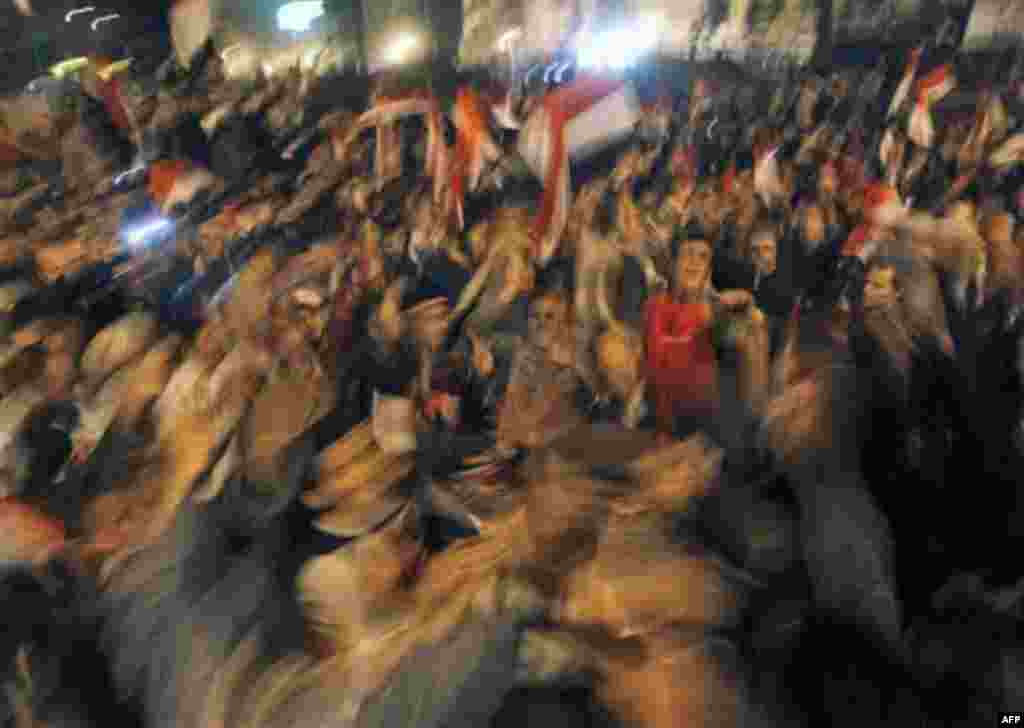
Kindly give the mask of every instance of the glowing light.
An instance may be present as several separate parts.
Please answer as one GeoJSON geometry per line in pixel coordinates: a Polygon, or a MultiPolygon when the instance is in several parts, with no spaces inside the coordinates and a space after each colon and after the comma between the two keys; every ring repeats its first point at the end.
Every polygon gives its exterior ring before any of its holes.
{"type": "Polygon", "coordinates": [[[322,0],[299,0],[280,7],[277,14],[278,27],[282,30],[301,33],[308,31],[313,22],[324,15],[324,8],[322,0]]]}
{"type": "Polygon", "coordinates": [[[97,31],[99,25],[105,22],[109,22],[121,17],[120,14],[114,14],[103,16],[95,20],[91,24],[91,28],[93,31],[97,31]]]}
{"type": "Polygon", "coordinates": [[[130,229],[124,233],[125,240],[131,247],[139,247],[143,245],[153,236],[163,232],[168,231],[173,227],[173,223],[165,218],[159,218],[130,229]]]}
{"type": "Polygon", "coordinates": [[[73,17],[78,14],[82,14],[86,13],[95,12],[96,8],[92,6],[85,6],[87,7],[78,8],[70,11],[66,14],[65,19],[65,23],[70,23],[73,17]]]}
{"type": "Polygon", "coordinates": [[[419,48],[420,44],[420,40],[415,34],[407,33],[397,37],[385,53],[385,60],[390,63],[395,64],[405,63],[419,48]]]}
{"type": "Polygon", "coordinates": [[[642,57],[656,48],[658,43],[658,32],[656,20],[648,18],[632,27],[626,27],[600,33],[586,40],[577,50],[577,61],[582,68],[599,68],[603,67],[615,70],[622,70],[638,62],[642,57]]]}
{"type": "Polygon", "coordinates": [[[233,54],[244,49],[241,43],[235,43],[222,51],[221,56],[222,60],[226,60],[233,54]]]}

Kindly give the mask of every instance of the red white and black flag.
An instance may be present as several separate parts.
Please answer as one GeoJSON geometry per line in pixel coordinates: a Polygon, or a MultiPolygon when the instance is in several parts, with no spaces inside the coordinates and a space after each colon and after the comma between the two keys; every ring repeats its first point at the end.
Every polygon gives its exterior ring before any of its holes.
{"type": "Polygon", "coordinates": [[[527,165],[542,181],[544,188],[540,209],[532,230],[537,246],[534,254],[542,264],[554,255],[564,230],[571,204],[570,158],[584,158],[597,152],[632,132],[640,118],[638,101],[632,87],[620,80],[581,75],[571,84],[547,94],[527,120],[520,136],[519,151],[527,165]]]}

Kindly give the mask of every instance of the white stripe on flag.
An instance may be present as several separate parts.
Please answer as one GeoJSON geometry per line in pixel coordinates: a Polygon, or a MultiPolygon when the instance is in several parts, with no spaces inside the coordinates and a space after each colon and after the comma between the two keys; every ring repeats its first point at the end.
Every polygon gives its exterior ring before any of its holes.
{"type": "Polygon", "coordinates": [[[621,89],[602,100],[591,108],[572,119],[566,126],[566,144],[569,155],[574,159],[581,159],[597,152],[630,134],[641,119],[639,102],[635,92],[630,86],[624,85],[621,89]]]}

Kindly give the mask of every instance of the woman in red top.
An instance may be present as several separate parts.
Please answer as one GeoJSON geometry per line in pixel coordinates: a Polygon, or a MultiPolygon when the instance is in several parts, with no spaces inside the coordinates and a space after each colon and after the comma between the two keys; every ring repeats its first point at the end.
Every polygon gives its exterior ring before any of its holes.
{"type": "MultiPolygon", "coordinates": [[[[752,295],[746,291],[732,291],[717,295],[710,286],[712,247],[704,240],[683,241],[677,257],[673,292],[659,295],[648,302],[646,315],[647,369],[648,384],[653,393],[658,431],[664,435],[672,435],[679,417],[692,424],[705,423],[717,413],[719,405],[719,389],[715,326],[721,313],[740,311],[751,314],[754,321],[764,320],[752,306],[752,295]]],[[[747,384],[764,379],[748,365],[755,360],[747,355],[747,384]]],[[[740,333],[738,327],[730,326],[733,339],[740,333]]]]}

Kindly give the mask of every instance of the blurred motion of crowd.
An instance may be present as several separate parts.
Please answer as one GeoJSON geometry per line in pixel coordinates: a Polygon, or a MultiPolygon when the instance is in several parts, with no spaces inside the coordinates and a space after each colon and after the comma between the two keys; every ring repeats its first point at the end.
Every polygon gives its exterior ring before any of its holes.
{"type": "Polygon", "coordinates": [[[94,59],[78,83],[23,99],[5,111],[0,129],[0,530],[4,725],[259,726],[980,726],[1024,705],[1021,465],[1024,461],[1024,226],[1024,108],[1016,78],[958,84],[956,60],[936,63],[922,47],[873,69],[802,72],[769,84],[728,63],[697,63],[686,95],[579,71],[554,88],[507,88],[480,73],[425,67],[367,77],[296,72],[256,81],[227,80],[209,43],[183,68],[170,63],[153,79],[109,72],[112,59],[94,59]]]}

